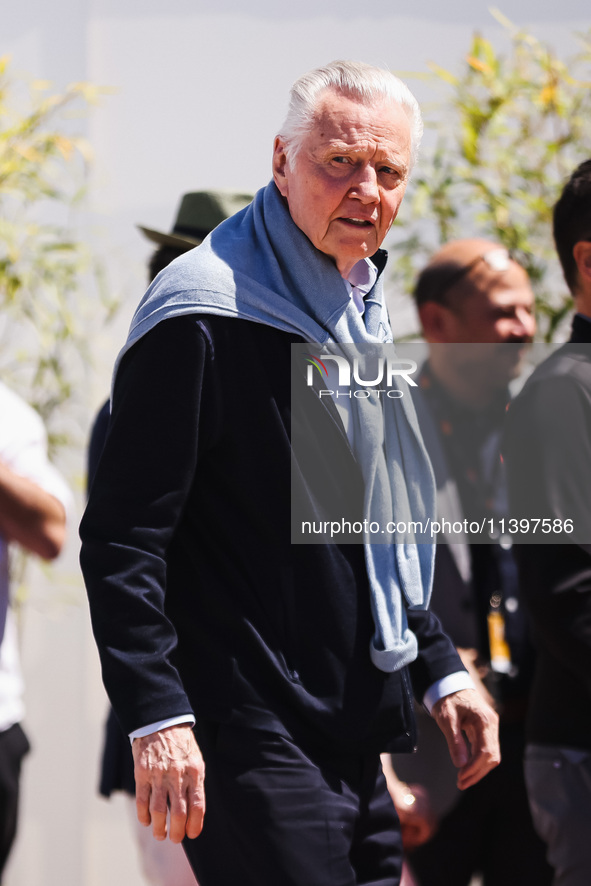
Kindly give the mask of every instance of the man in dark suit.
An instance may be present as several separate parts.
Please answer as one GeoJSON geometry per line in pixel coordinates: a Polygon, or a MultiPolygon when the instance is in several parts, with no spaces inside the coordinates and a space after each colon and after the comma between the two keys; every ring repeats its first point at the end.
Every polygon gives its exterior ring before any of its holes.
{"type": "Polygon", "coordinates": [[[555,885],[582,886],[591,880],[591,644],[591,160],[580,165],[572,175],[554,209],[554,236],[564,275],[577,307],[570,340],[537,368],[509,410],[505,451],[513,517],[530,521],[516,548],[521,590],[531,617],[538,654],[527,728],[526,779],[535,825],[548,847],[548,859],[555,869],[555,885]]]}
{"type": "Polygon", "coordinates": [[[290,111],[273,150],[273,181],[256,195],[252,206],[220,225],[202,245],[171,264],[144,296],[116,371],[111,424],[82,525],[82,559],[105,682],[118,717],[133,741],[139,819],[163,840],[170,804],[170,838],[182,840],[201,886],[307,886],[399,883],[401,853],[397,821],[379,765],[380,751],[412,750],[414,737],[411,690],[428,705],[447,738],[461,789],[474,784],[498,763],[495,713],[478,697],[452,645],[426,607],[432,566],[431,545],[337,544],[325,535],[314,543],[292,544],[290,489],[300,512],[325,520],[346,478],[358,509],[382,513],[389,494],[399,515],[405,499],[422,512],[435,492],[410,397],[380,405],[374,436],[364,434],[363,404],[353,397],[343,419],[331,399],[319,399],[292,351],[292,344],[386,343],[392,338],[380,288],[385,255],[379,248],[398,211],[420,137],[420,115],[414,98],[392,73],[353,62],[336,62],[302,77],[292,89],[290,111]],[[310,460],[300,460],[292,447],[294,435],[306,438],[310,460]],[[200,838],[204,812],[204,759],[207,767],[208,812],[200,838]],[[412,483],[405,485],[401,461],[412,466],[412,483]],[[291,400],[292,369],[302,397],[291,400]],[[308,471],[322,466],[320,487],[308,471]],[[366,482],[375,475],[383,479],[376,489],[366,482]]]}
{"type": "MultiPolygon", "coordinates": [[[[137,226],[156,247],[148,261],[148,282],[152,282],[171,261],[198,245],[221,222],[250,203],[253,196],[245,193],[225,190],[190,192],[182,196],[171,231],[165,232],[142,226],[137,226]]],[[[170,842],[156,843],[137,821],[135,829],[143,874],[152,886],[184,886],[195,881],[181,847],[170,842]]],[[[99,791],[105,797],[110,797],[113,792],[123,791],[135,799],[135,787],[131,746],[111,708],[106,722],[99,791]]],[[[108,428],[111,402],[107,400],[100,409],[93,424],[88,446],[88,488],[90,488],[102,451],[108,428]]]]}
{"type": "Polygon", "coordinates": [[[508,533],[501,539],[496,523],[508,517],[505,479],[500,454],[500,443],[508,403],[535,330],[534,295],[526,273],[501,245],[478,237],[449,242],[437,251],[418,277],[414,296],[429,354],[420,374],[421,397],[416,400],[417,415],[436,475],[439,517],[445,525],[438,539],[432,606],[482,691],[498,709],[502,760],[498,768],[469,792],[461,794],[454,786],[437,731],[426,717],[420,717],[418,753],[409,759],[396,758],[397,774],[429,791],[440,818],[435,835],[412,853],[409,859],[418,883],[427,886],[466,886],[476,873],[482,876],[484,886],[546,886],[553,875],[545,860],[545,847],[533,829],[523,776],[524,723],[532,671],[532,652],[517,585],[517,573],[508,533]],[[486,538],[450,531],[466,519],[487,527],[486,538]]]}

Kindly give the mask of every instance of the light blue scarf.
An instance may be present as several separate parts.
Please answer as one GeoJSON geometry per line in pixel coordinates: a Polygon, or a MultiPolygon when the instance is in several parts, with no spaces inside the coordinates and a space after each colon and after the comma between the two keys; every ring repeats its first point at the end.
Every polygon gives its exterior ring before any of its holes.
{"type": "MultiPolygon", "coordinates": [[[[183,255],[161,272],[147,291],[132,320],[128,340],[118,358],[115,371],[125,351],[163,319],[194,313],[241,318],[277,328],[320,344],[343,343],[388,343],[392,337],[379,279],[366,298],[365,321],[357,310],[332,259],[317,250],[293,221],[283,199],[273,182],[258,192],[251,205],[216,228],[199,247],[183,255]]],[[[399,400],[372,398],[351,400],[356,429],[354,448],[365,482],[365,517],[386,526],[387,521],[424,520],[435,514],[435,485],[409,391],[402,380],[397,384],[405,395],[399,400]]],[[[430,543],[414,544],[407,534],[393,533],[378,545],[365,538],[364,546],[375,628],[370,650],[372,661],[381,671],[393,672],[412,662],[418,654],[416,638],[407,625],[406,608],[423,609],[428,606],[433,574],[435,547],[430,543]]]]}

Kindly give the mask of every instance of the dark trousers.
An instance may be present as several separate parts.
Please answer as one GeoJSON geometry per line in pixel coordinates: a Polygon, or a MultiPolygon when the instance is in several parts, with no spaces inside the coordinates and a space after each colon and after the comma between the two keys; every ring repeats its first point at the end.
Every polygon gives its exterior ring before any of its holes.
{"type": "Polygon", "coordinates": [[[402,853],[399,823],[382,775],[379,756],[335,755],[304,750],[280,734],[201,722],[196,730],[206,767],[206,813],[203,833],[194,841],[185,840],[185,849],[200,886],[384,886],[399,886],[402,853]]]}
{"type": "Polygon", "coordinates": [[[590,886],[591,876],[591,751],[529,744],[527,748],[525,764],[526,780],[533,817],[538,832],[547,844],[549,861],[555,866],[554,886],[590,886]]]}
{"type": "Polygon", "coordinates": [[[523,766],[524,742],[522,727],[503,726],[501,730],[502,763],[481,781],[463,793],[457,805],[442,819],[439,829],[432,839],[410,855],[410,865],[420,886],[468,886],[473,874],[482,873],[484,886],[550,886],[554,874],[546,859],[546,847],[535,832],[526,793],[523,766]]]}
{"type": "Polygon", "coordinates": [[[16,834],[18,812],[19,782],[22,759],[29,750],[29,743],[21,727],[17,724],[0,733],[0,880],[16,834]]]}

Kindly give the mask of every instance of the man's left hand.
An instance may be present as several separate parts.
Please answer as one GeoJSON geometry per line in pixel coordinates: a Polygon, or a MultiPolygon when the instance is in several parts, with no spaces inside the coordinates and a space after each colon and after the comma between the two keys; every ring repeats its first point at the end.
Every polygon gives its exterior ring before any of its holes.
{"type": "Polygon", "coordinates": [[[433,707],[432,715],[446,738],[452,761],[459,770],[457,784],[459,789],[463,790],[476,783],[501,762],[498,735],[498,715],[474,689],[465,689],[441,698],[433,707]]]}

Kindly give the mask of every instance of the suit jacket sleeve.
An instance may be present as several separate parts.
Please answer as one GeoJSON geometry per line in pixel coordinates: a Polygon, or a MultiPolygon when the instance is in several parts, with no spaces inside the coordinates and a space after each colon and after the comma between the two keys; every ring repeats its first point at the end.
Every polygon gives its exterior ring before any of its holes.
{"type": "Polygon", "coordinates": [[[421,703],[426,692],[434,683],[451,674],[466,670],[451,640],[444,631],[438,618],[432,611],[411,611],[407,612],[409,626],[417,636],[419,647],[419,656],[410,666],[410,670],[414,694],[417,701],[421,703]]]}
{"type": "Polygon", "coordinates": [[[165,613],[166,553],[194,477],[199,444],[204,441],[199,429],[207,346],[195,321],[185,321],[168,320],[158,325],[132,348],[121,363],[115,386],[112,415],[103,451],[90,491],[88,504],[81,526],[81,564],[88,591],[93,629],[99,649],[105,685],[120,722],[126,733],[165,718],[192,712],[175,664],[176,633],[165,613]]]}

